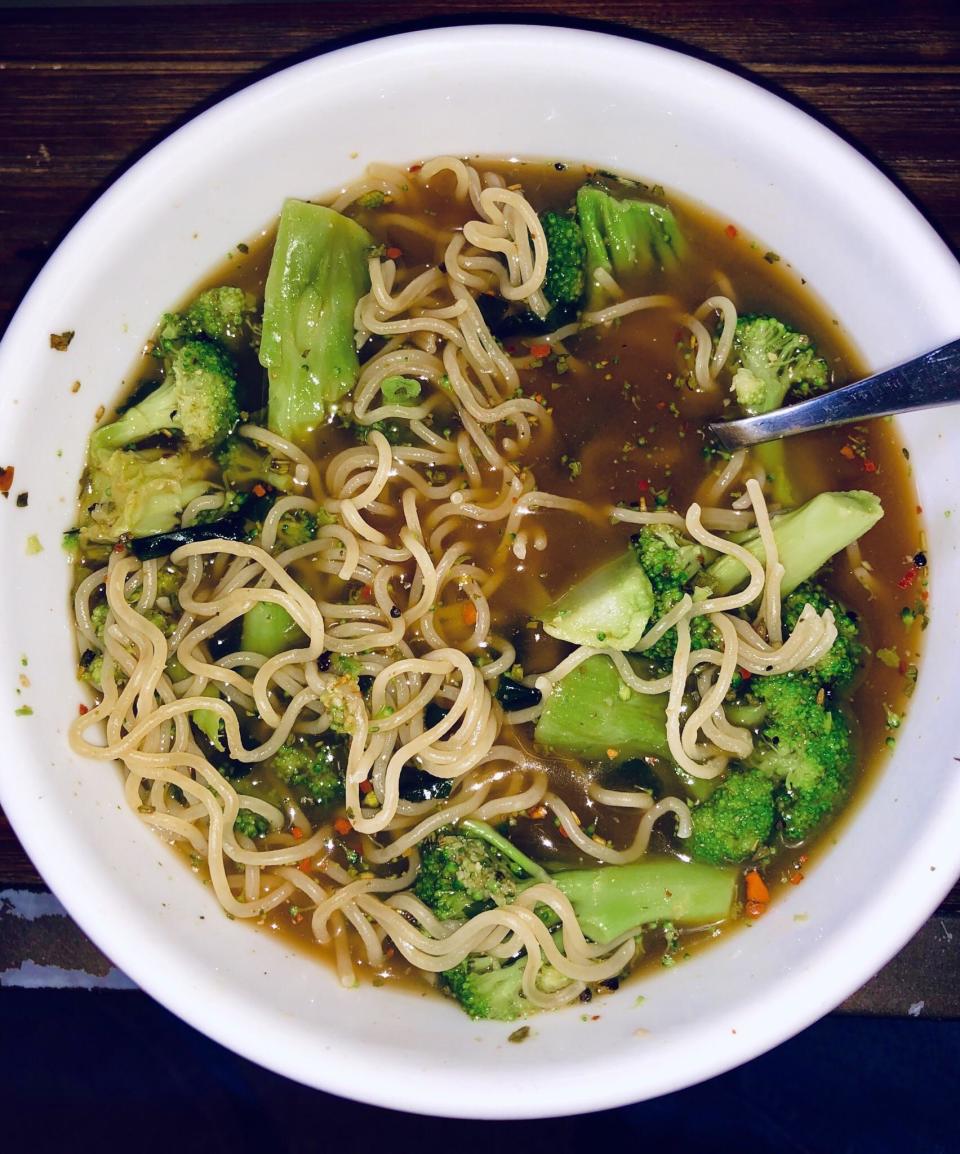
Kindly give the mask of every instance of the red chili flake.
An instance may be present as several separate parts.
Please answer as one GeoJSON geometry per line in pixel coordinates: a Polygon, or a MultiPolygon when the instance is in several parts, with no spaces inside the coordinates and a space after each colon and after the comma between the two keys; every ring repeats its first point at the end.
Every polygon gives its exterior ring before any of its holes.
{"type": "Polygon", "coordinates": [[[906,675],[909,667],[908,663],[905,659],[901,658],[898,665],[898,673],[902,676],[906,675]]]}
{"type": "Polygon", "coordinates": [[[875,473],[877,470],[877,463],[871,459],[866,459],[863,464],[864,471],[871,473],[875,473]]]}
{"type": "Polygon", "coordinates": [[[855,456],[854,448],[848,444],[844,444],[840,450],[840,454],[849,460],[853,460],[855,456]]]}
{"type": "Polygon", "coordinates": [[[915,566],[910,566],[904,573],[897,583],[899,589],[907,589],[911,587],[916,579],[918,571],[915,566]]]}
{"type": "Polygon", "coordinates": [[[530,346],[530,353],[534,358],[543,359],[549,357],[551,352],[551,347],[549,343],[543,342],[534,344],[530,346]]]}
{"type": "Polygon", "coordinates": [[[81,703],[78,707],[78,712],[80,716],[85,716],[89,711],[89,707],[81,703]]]}
{"type": "Polygon", "coordinates": [[[366,795],[370,793],[373,788],[372,783],[368,780],[362,780],[359,785],[359,790],[361,794],[366,795]]]}
{"type": "Polygon", "coordinates": [[[725,229],[725,233],[728,237],[732,239],[737,237],[738,233],[738,229],[732,224],[728,224],[725,229]]]}
{"type": "Polygon", "coordinates": [[[925,602],[929,599],[929,593],[925,590],[921,590],[919,594],[921,600],[925,602]]]}
{"type": "Polygon", "coordinates": [[[297,841],[302,839],[304,835],[302,829],[294,825],[291,830],[291,836],[297,841]]]}
{"type": "Polygon", "coordinates": [[[305,858],[298,863],[298,868],[303,872],[308,874],[312,872],[312,859],[308,858],[305,858]]]}
{"type": "Polygon", "coordinates": [[[367,602],[371,602],[373,599],[374,593],[372,585],[366,584],[360,589],[360,599],[367,602]]]}
{"type": "Polygon", "coordinates": [[[423,162],[418,162],[413,164],[408,167],[408,172],[413,173],[417,173],[421,171],[423,167],[423,162]]]}
{"type": "Polygon", "coordinates": [[[741,667],[739,670],[740,675],[743,680],[749,680],[752,675],[751,671],[745,668],[741,667]]]}
{"type": "Polygon", "coordinates": [[[666,401],[662,401],[657,403],[656,407],[661,410],[665,410],[668,406],[666,401]]]}
{"type": "Polygon", "coordinates": [[[7,495],[11,489],[14,477],[15,468],[13,465],[0,468],[0,494],[7,495]]]}
{"type": "Polygon", "coordinates": [[[396,260],[403,256],[403,250],[396,246],[388,246],[385,253],[388,259],[396,260]]]}
{"type": "Polygon", "coordinates": [[[253,487],[252,492],[254,496],[259,497],[265,496],[267,491],[263,484],[258,481],[253,487]]]}
{"type": "Polygon", "coordinates": [[[804,874],[799,870],[789,872],[788,876],[788,880],[791,885],[799,885],[804,879],[804,874]]]}
{"type": "Polygon", "coordinates": [[[917,504],[916,509],[916,513],[919,515],[923,513],[923,507],[917,504]]]}
{"type": "Polygon", "coordinates": [[[638,481],[638,489],[641,493],[645,493],[649,491],[651,487],[650,481],[648,480],[642,479],[638,481]]]}
{"type": "Polygon", "coordinates": [[[561,836],[566,839],[569,839],[569,835],[563,826],[558,826],[558,831],[561,836]]]}

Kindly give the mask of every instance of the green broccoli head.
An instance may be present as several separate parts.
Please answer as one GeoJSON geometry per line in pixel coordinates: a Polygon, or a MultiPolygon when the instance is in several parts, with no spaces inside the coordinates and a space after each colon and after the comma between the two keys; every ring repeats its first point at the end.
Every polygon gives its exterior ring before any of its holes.
{"type": "Polygon", "coordinates": [[[830,384],[830,370],[826,361],[816,353],[809,337],[774,317],[766,315],[744,315],[738,319],[729,364],[733,374],[733,389],[739,404],[748,414],[760,414],[780,407],[786,397],[804,398],[826,390],[830,384]]]}
{"type": "Polygon", "coordinates": [[[176,343],[198,337],[232,347],[248,332],[255,309],[255,301],[252,295],[235,286],[219,286],[204,291],[182,312],[165,314],[159,334],[159,344],[164,351],[170,351],[176,343]]]}
{"type": "Polygon", "coordinates": [[[631,539],[631,545],[656,594],[677,591],[686,591],[686,586],[702,567],[705,559],[703,547],[664,525],[645,525],[631,539]]]}
{"type": "Polygon", "coordinates": [[[801,673],[751,678],[751,694],[767,708],[750,763],[774,779],[777,790],[777,804],[786,834],[794,841],[806,839],[835,809],[850,786],[852,755],[850,729],[842,713],[829,705],[825,688],[812,675],[801,673]]]}
{"type": "Polygon", "coordinates": [[[80,500],[82,512],[79,527],[79,541],[81,549],[88,544],[115,542],[125,537],[143,537],[166,532],[178,525],[183,511],[190,501],[215,489],[210,460],[185,453],[164,453],[158,450],[126,450],[98,451],[92,445],[80,500]]]}
{"type": "Polygon", "coordinates": [[[239,413],[236,397],[237,384],[235,370],[229,355],[216,345],[200,340],[190,340],[177,347],[167,359],[164,381],[111,423],[96,429],[90,439],[91,454],[122,448],[161,434],[180,433],[189,449],[199,451],[213,448],[226,438],[237,422],[239,413]]]}
{"type": "Polygon", "coordinates": [[[513,902],[525,886],[522,871],[492,846],[479,838],[452,831],[442,831],[425,842],[421,849],[421,863],[414,889],[417,896],[441,919],[466,919],[484,910],[513,902]]]}
{"type": "Polygon", "coordinates": [[[731,770],[706,801],[690,811],[694,829],[690,841],[690,852],[695,859],[714,865],[738,864],[750,860],[766,847],[773,833],[775,820],[774,789],[772,781],[759,769],[731,770]]]}
{"type": "Polygon", "coordinates": [[[548,264],[543,289],[544,294],[552,305],[567,306],[577,304],[583,295],[585,286],[585,263],[586,251],[580,226],[575,217],[546,211],[540,218],[545,234],[548,251],[548,264]]]}
{"type": "MultiPolygon", "coordinates": [[[[490,955],[470,955],[457,966],[441,974],[441,986],[450,992],[471,1018],[502,1021],[512,1021],[538,1012],[539,1008],[524,996],[522,988],[526,957],[503,962],[490,955]]],[[[554,992],[567,986],[570,980],[545,962],[539,969],[536,984],[543,992],[554,992]]]]}
{"type": "Polygon", "coordinates": [[[261,815],[245,808],[241,808],[234,823],[234,832],[252,839],[262,838],[269,832],[271,827],[269,821],[261,815]]]}
{"type": "Polygon", "coordinates": [[[302,738],[295,742],[290,742],[280,747],[269,761],[269,766],[276,774],[297,796],[301,804],[313,804],[329,809],[343,804],[345,795],[344,777],[345,773],[343,746],[341,742],[302,738]]]}
{"type": "Polygon", "coordinates": [[[853,681],[863,661],[863,646],[859,638],[859,625],[856,615],[824,591],[822,587],[808,582],[799,586],[782,601],[782,617],[785,633],[792,632],[803,609],[808,604],[821,614],[828,609],[832,611],[837,630],[837,638],[829,651],[816,665],[810,673],[819,683],[831,688],[845,688],[853,681]]]}
{"type": "Polygon", "coordinates": [[[282,515],[277,527],[277,543],[282,550],[315,541],[320,526],[331,522],[332,518],[323,511],[319,514],[303,509],[294,509],[282,515]]]}

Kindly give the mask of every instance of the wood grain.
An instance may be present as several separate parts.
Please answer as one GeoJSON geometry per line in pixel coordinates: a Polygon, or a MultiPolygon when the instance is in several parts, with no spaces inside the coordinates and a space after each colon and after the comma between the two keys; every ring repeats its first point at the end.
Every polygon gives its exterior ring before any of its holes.
{"type": "MultiPolygon", "coordinates": [[[[316,4],[204,5],[0,9],[0,333],[23,294],[65,231],[116,176],[172,129],[217,100],[276,69],[357,38],[410,28],[411,5],[390,0],[332,0],[316,4]]],[[[859,147],[913,199],[957,253],[960,246],[960,7],[954,3],[833,3],[780,0],[760,6],[735,0],[657,3],[553,1],[548,10],[526,0],[497,7],[468,0],[455,4],[423,0],[415,6],[419,25],[488,18],[499,22],[573,21],[675,47],[742,73],[796,102],[859,147]]],[[[0,814],[0,885],[39,884],[40,878],[0,814]]],[[[943,914],[960,913],[960,888],[943,904],[943,914]]]]}

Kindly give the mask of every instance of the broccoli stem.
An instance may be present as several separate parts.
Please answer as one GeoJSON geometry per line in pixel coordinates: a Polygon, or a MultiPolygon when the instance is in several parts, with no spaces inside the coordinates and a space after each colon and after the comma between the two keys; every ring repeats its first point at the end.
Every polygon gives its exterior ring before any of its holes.
{"type": "Polygon", "coordinates": [[[629,552],[603,565],[567,590],[544,614],[543,625],[546,632],[559,639],[580,645],[604,645],[621,650],[630,650],[639,642],[654,609],[655,599],[650,580],[633,553],[629,552]]]}
{"type": "Polygon", "coordinates": [[[785,507],[794,507],[797,503],[797,495],[788,464],[783,440],[762,443],[754,447],[753,453],[767,475],[772,498],[775,503],[785,507]]]}
{"type": "Polygon", "coordinates": [[[304,644],[307,637],[285,609],[273,602],[259,601],[243,617],[241,640],[241,649],[269,657],[304,644]]]}
{"type": "Polygon", "coordinates": [[[373,241],[357,223],[326,207],[289,198],[282,208],[277,238],[265,288],[260,360],[268,372],[268,428],[297,443],[307,443],[310,433],[323,423],[337,402],[355,386],[359,370],[353,321],[356,304],[369,287],[367,258],[373,241]]]}
{"type": "Polygon", "coordinates": [[[606,943],[635,928],[667,921],[682,926],[708,926],[729,918],[737,896],[738,870],[695,862],[686,862],[670,857],[648,857],[640,862],[619,866],[567,871],[554,874],[550,879],[570,900],[580,925],[587,937],[598,943],[606,943]]]}
{"type": "MultiPolygon", "coordinates": [[[[799,508],[774,516],[771,521],[781,564],[785,567],[780,590],[785,595],[815,574],[833,556],[860,538],[882,518],[883,511],[879,498],[870,491],[823,492],[799,508]]],[[[725,554],[710,564],[704,572],[704,581],[715,594],[723,595],[744,584],[748,576],[745,566],[737,559],[725,554]]],[[[739,538],[739,543],[763,564],[767,558],[757,529],[739,538]]]]}
{"type": "Polygon", "coordinates": [[[670,757],[666,732],[666,694],[636,694],[626,687],[612,662],[606,656],[596,655],[579,665],[555,685],[536,724],[535,739],[542,747],[590,760],[602,760],[609,764],[635,757],[670,757]]]}

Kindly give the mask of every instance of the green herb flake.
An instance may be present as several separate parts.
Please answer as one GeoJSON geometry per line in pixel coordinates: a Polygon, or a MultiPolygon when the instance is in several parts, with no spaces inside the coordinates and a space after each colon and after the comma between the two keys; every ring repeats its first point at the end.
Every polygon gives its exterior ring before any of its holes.
{"type": "Polygon", "coordinates": [[[29,705],[24,705],[15,709],[14,712],[15,716],[24,717],[32,716],[34,711],[29,705]]]}
{"type": "Polygon", "coordinates": [[[66,330],[60,333],[51,333],[49,337],[50,347],[57,351],[66,351],[75,336],[75,330],[66,330]]]}
{"type": "Polygon", "coordinates": [[[890,668],[899,668],[900,662],[899,654],[895,648],[881,648],[876,651],[877,658],[886,666],[890,668]]]}
{"type": "Polygon", "coordinates": [[[508,1042],[517,1044],[527,1040],[531,1034],[531,1028],[528,1026],[523,1026],[513,1031],[508,1037],[508,1042]]]}
{"type": "Polygon", "coordinates": [[[26,544],[26,551],[27,555],[36,555],[43,551],[43,546],[36,534],[32,534],[27,537],[26,544]]]}
{"type": "Polygon", "coordinates": [[[775,251],[768,251],[764,253],[763,259],[770,264],[774,264],[780,261],[781,257],[775,251]]]}

